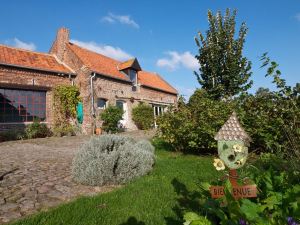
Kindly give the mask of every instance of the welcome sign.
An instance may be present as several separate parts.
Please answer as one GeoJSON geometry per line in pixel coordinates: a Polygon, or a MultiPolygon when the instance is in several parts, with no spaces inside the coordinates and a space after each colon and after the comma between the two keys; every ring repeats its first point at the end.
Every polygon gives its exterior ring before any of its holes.
{"type": "MultiPolygon", "coordinates": [[[[257,197],[257,189],[256,185],[239,185],[237,181],[238,178],[237,169],[241,168],[245,163],[247,159],[248,153],[248,148],[250,144],[251,139],[242,127],[239,122],[235,111],[231,116],[218,132],[215,137],[218,142],[218,152],[219,158],[214,160],[214,166],[218,171],[223,170],[227,167],[229,168],[229,179],[232,185],[232,190],[231,194],[235,199],[244,198],[250,198],[257,197]]],[[[210,191],[212,198],[222,198],[225,194],[223,186],[211,186],[210,191]]]]}
{"type": "MultiPolygon", "coordinates": [[[[256,185],[246,185],[242,186],[236,186],[232,188],[232,196],[237,199],[242,198],[252,198],[257,197],[257,190],[256,185]]],[[[211,186],[210,189],[210,191],[212,198],[220,198],[224,196],[225,194],[224,187],[222,186],[211,186]]]]}

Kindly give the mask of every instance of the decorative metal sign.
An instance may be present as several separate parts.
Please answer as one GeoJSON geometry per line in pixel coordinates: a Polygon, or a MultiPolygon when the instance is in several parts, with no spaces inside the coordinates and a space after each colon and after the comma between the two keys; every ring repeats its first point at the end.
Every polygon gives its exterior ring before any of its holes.
{"type": "MultiPolygon", "coordinates": [[[[240,186],[237,181],[238,179],[238,175],[236,169],[243,167],[247,159],[248,153],[248,148],[250,144],[251,139],[242,127],[239,122],[235,111],[231,116],[218,132],[215,137],[218,142],[218,152],[219,158],[214,160],[214,165],[217,170],[224,170],[227,166],[229,169],[229,179],[231,183],[232,187],[232,194],[236,199],[241,198],[251,198],[257,196],[257,190],[256,185],[244,185],[240,186]]],[[[212,198],[220,198],[225,195],[223,186],[211,186],[210,190],[212,198]]]]}

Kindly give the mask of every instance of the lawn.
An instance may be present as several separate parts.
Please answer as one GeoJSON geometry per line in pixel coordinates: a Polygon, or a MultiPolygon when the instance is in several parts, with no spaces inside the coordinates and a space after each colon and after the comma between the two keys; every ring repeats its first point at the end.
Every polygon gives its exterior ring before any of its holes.
{"type": "Polygon", "coordinates": [[[47,212],[43,212],[16,222],[15,225],[35,225],[39,224],[56,225],[62,224],[79,225],[157,225],[163,224],[172,225],[182,224],[182,205],[188,208],[195,209],[197,198],[191,195],[192,192],[198,190],[200,182],[215,179],[218,175],[213,166],[211,157],[202,157],[198,156],[177,154],[166,150],[162,146],[157,145],[156,152],[157,159],[155,167],[151,174],[136,180],[114,191],[93,197],[83,197],[71,202],[50,210],[47,212]]]}

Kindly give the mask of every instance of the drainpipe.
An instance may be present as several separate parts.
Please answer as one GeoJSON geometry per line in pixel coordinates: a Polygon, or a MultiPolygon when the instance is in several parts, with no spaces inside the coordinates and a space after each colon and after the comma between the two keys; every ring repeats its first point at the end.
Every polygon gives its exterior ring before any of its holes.
{"type": "Polygon", "coordinates": [[[92,116],[95,116],[94,103],[94,96],[93,81],[94,77],[95,79],[96,73],[93,73],[93,76],[92,74],[90,80],[90,84],[91,100],[91,104],[92,104],[91,106],[92,116]]]}

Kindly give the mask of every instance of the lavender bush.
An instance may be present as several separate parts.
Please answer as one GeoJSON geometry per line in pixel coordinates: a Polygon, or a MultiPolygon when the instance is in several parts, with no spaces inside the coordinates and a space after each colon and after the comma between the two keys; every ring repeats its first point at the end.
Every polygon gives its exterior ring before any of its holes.
{"type": "Polygon", "coordinates": [[[72,174],[75,181],[83,184],[95,186],[100,186],[108,184],[123,184],[137,177],[143,176],[151,171],[154,164],[154,148],[149,141],[144,140],[137,142],[131,138],[114,135],[105,135],[91,138],[90,141],[81,146],[72,163],[72,174]]]}

